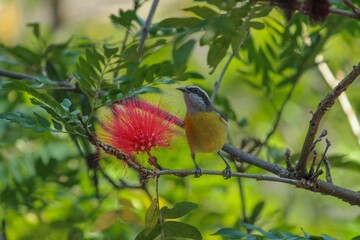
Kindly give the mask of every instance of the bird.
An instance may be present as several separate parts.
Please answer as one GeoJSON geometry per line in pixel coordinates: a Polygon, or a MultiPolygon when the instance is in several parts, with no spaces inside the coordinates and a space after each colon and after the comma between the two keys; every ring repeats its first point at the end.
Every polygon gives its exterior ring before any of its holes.
{"type": "Polygon", "coordinates": [[[197,153],[209,153],[213,152],[218,154],[222,158],[226,165],[226,167],[222,173],[223,177],[227,179],[231,177],[231,170],[230,166],[220,151],[227,140],[228,130],[228,120],[221,112],[214,107],[205,91],[197,86],[178,87],[177,90],[181,91],[183,94],[187,110],[184,121],[184,126],[188,143],[191,153],[191,157],[195,166],[195,177],[197,178],[202,175],[202,170],[198,165],[195,158],[197,153]]]}

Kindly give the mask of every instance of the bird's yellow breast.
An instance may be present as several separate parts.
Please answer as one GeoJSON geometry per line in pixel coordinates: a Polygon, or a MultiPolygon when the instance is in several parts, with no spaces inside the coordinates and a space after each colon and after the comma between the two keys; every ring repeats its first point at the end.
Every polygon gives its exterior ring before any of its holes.
{"type": "Polygon", "coordinates": [[[221,150],[226,141],[228,132],[228,125],[226,121],[220,115],[215,112],[196,112],[198,113],[191,114],[187,113],[185,117],[185,129],[187,138],[190,148],[193,153],[200,152],[204,153],[211,152],[217,152],[221,150]]]}

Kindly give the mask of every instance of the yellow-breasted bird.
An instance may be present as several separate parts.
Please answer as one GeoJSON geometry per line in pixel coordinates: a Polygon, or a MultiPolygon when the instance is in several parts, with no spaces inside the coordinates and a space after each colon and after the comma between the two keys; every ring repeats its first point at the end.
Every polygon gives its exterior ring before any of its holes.
{"type": "Polygon", "coordinates": [[[187,87],[176,88],[182,92],[183,92],[187,110],[184,123],[187,139],[191,152],[191,156],[196,168],[195,177],[199,177],[202,175],[202,171],[196,162],[195,157],[196,153],[207,153],[214,152],[218,153],[225,163],[226,167],[223,171],[224,178],[226,179],[231,177],[231,170],[230,166],[220,152],[227,139],[228,129],[228,121],[222,113],[213,106],[206,92],[198,86],[187,86],[187,87]]]}

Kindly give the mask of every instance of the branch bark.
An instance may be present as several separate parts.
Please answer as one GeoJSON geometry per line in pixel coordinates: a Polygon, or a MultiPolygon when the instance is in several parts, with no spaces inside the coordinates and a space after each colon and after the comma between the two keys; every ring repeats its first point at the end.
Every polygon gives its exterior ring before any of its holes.
{"type": "Polygon", "coordinates": [[[141,34],[140,42],[138,47],[138,51],[139,53],[142,52],[145,42],[146,39],[149,31],[152,20],[159,2],[159,0],[153,0],[153,2],[150,9],[149,14],[146,20],[142,29],[141,34]]]}
{"type": "Polygon", "coordinates": [[[360,63],[359,63],[353,67],[353,71],[344,78],[319,104],[317,110],[314,112],[310,122],[306,137],[301,151],[298,163],[296,169],[298,179],[305,178],[307,174],[307,169],[306,169],[309,153],[310,155],[312,145],[314,141],[320,122],[328,109],[332,107],[335,101],[340,95],[341,93],[345,91],[348,86],[360,75],[360,63]]]}
{"type": "MultiPolygon", "coordinates": [[[[37,77],[30,75],[6,70],[0,69],[0,76],[6,77],[11,79],[20,80],[26,80],[34,82],[34,83],[39,81],[37,77]]],[[[54,85],[59,88],[53,89],[54,90],[63,90],[75,92],[80,92],[80,89],[75,85],[68,82],[63,82],[51,80],[48,80],[48,82],[54,85]]]]}
{"type": "MultiPolygon", "coordinates": [[[[320,103],[310,122],[309,127],[296,169],[296,175],[291,171],[280,166],[263,160],[240,150],[229,144],[225,144],[222,150],[230,154],[232,159],[236,161],[243,162],[256,166],[278,176],[271,176],[254,174],[250,174],[238,172],[233,172],[231,176],[236,177],[251,178],[259,180],[287,183],[307,190],[333,196],[351,204],[360,206],[360,193],[326,182],[320,180],[313,176],[310,181],[306,180],[307,174],[307,160],[312,148],[319,124],[328,109],[332,107],[335,101],[340,95],[360,74],[360,62],[352,70],[320,103]]],[[[132,159],[127,155],[122,153],[113,147],[104,143],[93,134],[89,130],[86,125],[82,122],[85,131],[90,141],[96,146],[101,148],[107,153],[115,156],[119,159],[126,162],[128,166],[140,173],[141,180],[145,181],[151,178],[157,177],[161,175],[173,175],[183,177],[191,175],[195,175],[195,170],[178,170],[166,169],[156,170],[148,169],[132,159]]],[[[222,171],[207,170],[203,170],[203,175],[223,175],[222,171]]],[[[183,123],[180,119],[176,124],[183,128],[183,123]]]]}

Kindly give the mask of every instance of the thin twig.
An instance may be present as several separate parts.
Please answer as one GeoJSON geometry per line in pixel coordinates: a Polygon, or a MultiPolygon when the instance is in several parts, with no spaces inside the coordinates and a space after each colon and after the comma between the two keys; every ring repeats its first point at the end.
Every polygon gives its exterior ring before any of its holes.
{"type": "Polygon", "coordinates": [[[146,20],[142,29],[141,34],[140,42],[138,47],[138,51],[139,53],[142,52],[145,42],[146,39],[149,31],[152,20],[159,2],[159,0],[153,0],[149,13],[149,14],[146,20]]]}
{"type": "Polygon", "coordinates": [[[317,149],[313,149],[313,157],[311,165],[309,170],[309,174],[307,175],[312,176],[314,173],[314,171],[317,158],[318,154],[316,150],[317,149]]]}
{"type": "MultiPolygon", "coordinates": [[[[211,103],[213,103],[215,99],[215,97],[218,91],[222,80],[230,64],[230,63],[235,55],[235,54],[236,53],[232,52],[229,57],[223,68],[219,77],[215,84],[214,89],[213,91],[210,99],[211,103]]],[[[243,39],[240,44],[239,49],[239,50],[242,49],[246,42],[250,34],[250,30],[249,29],[245,29],[246,33],[243,39]]]]}
{"type": "Polygon", "coordinates": [[[235,55],[233,52],[232,52],[229,57],[225,64],[219,77],[217,81],[215,82],[214,89],[213,91],[210,99],[211,103],[213,103],[215,99],[215,97],[218,91],[222,80],[225,74],[225,73],[229,66],[231,61],[235,55]]]}
{"type": "Polygon", "coordinates": [[[331,175],[331,170],[330,172],[331,168],[330,163],[327,157],[325,156],[324,160],[324,164],[326,169],[326,181],[330,183],[333,183],[331,175]]]}
{"type": "Polygon", "coordinates": [[[319,136],[313,143],[311,149],[311,151],[315,149],[317,143],[318,143],[327,135],[327,131],[328,130],[324,129],[319,136]]]}
{"type": "MultiPolygon", "coordinates": [[[[360,144],[360,124],[355,111],[350,102],[345,92],[343,92],[339,97],[339,101],[343,111],[345,114],[347,118],[353,132],[357,139],[359,146],[360,144]]],[[[327,63],[323,61],[324,59],[322,55],[318,55],[315,59],[316,62],[319,70],[322,75],[324,79],[327,83],[332,89],[335,88],[339,81],[336,79],[329,67],[327,63]]]]}
{"type": "Polygon", "coordinates": [[[20,80],[22,79],[26,80],[30,80],[36,82],[37,80],[37,78],[33,76],[21,73],[14,72],[10,71],[5,71],[7,70],[0,69],[0,76],[8,77],[8,78],[20,80]]]}
{"type": "Polygon", "coordinates": [[[360,17],[360,14],[359,16],[360,12],[358,8],[356,8],[356,6],[349,0],[343,0],[344,4],[348,6],[353,12],[355,14],[359,17],[360,17]]]}
{"type": "Polygon", "coordinates": [[[292,165],[291,158],[291,151],[290,149],[286,149],[285,154],[285,159],[286,167],[287,171],[292,172],[294,172],[295,169],[294,168],[292,165]]]}
{"type": "Polygon", "coordinates": [[[360,20],[360,16],[359,15],[352,12],[351,12],[344,10],[340,9],[330,8],[329,11],[330,9],[330,14],[331,14],[347,17],[357,19],[355,20],[360,20]]]}
{"type": "MultiPolygon", "coordinates": [[[[160,175],[159,175],[157,176],[156,177],[156,196],[157,206],[158,210],[160,210],[159,195],[159,181],[160,175]]],[[[164,221],[163,220],[161,213],[159,215],[159,221],[158,219],[160,226],[161,224],[161,239],[165,239],[165,234],[163,226],[164,221]]]]}
{"type": "Polygon", "coordinates": [[[244,188],[242,183],[242,179],[241,178],[237,178],[237,180],[239,188],[240,199],[241,209],[243,220],[244,223],[248,223],[248,220],[246,212],[246,204],[244,188]]]}
{"type": "MultiPolygon", "coordinates": [[[[0,76],[6,77],[11,79],[20,80],[27,80],[33,82],[38,82],[40,83],[37,77],[30,75],[6,70],[0,69],[0,76]]],[[[47,82],[56,86],[59,86],[55,88],[51,88],[51,90],[55,90],[72,91],[78,92],[79,90],[76,86],[68,82],[62,82],[51,80],[47,80],[47,82]]]]}
{"type": "Polygon", "coordinates": [[[332,91],[321,101],[311,119],[305,140],[301,151],[299,160],[298,162],[296,171],[299,178],[302,178],[306,176],[306,168],[309,154],[310,154],[313,142],[319,126],[320,122],[327,111],[327,110],[331,108],[336,100],[342,92],[344,92],[349,85],[354,82],[356,78],[360,75],[360,63],[359,63],[353,67],[353,71],[350,72],[332,91]]]}
{"type": "Polygon", "coordinates": [[[277,113],[276,119],[272,125],[272,129],[268,132],[265,138],[259,145],[254,154],[254,155],[258,155],[260,152],[263,146],[265,146],[268,142],[272,136],[275,132],[279,124],[283,114],[286,106],[293,94],[296,86],[297,86],[298,80],[300,77],[302,71],[300,70],[299,70],[295,79],[295,80],[291,86],[291,89],[290,89],[281,105],[280,109],[277,113]]]}
{"type": "Polygon", "coordinates": [[[315,174],[319,171],[321,165],[326,157],[327,152],[331,145],[330,141],[327,139],[326,140],[326,146],[324,152],[323,151],[322,157],[319,162],[316,169],[315,174]]]}

